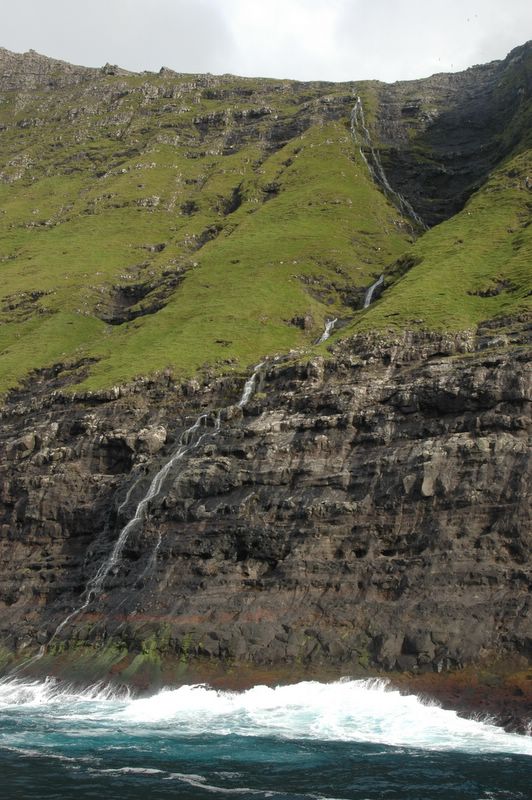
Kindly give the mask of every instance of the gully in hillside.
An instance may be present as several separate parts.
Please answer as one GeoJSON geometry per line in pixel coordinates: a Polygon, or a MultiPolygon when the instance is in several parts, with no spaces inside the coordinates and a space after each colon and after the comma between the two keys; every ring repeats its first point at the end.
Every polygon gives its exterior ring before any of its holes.
{"type": "Polygon", "coordinates": [[[356,95],[355,102],[351,115],[351,130],[354,140],[358,146],[359,152],[373,180],[379,185],[386,196],[404,216],[413,221],[417,227],[426,230],[427,226],[408,201],[400,193],[393,189],[388,180],[378,154],[373,145],[369,130],[366,125],[362,101],[360,96],[356,95]],[[369,160],[364,153],[364,148],[369,152],[369,160]]]}

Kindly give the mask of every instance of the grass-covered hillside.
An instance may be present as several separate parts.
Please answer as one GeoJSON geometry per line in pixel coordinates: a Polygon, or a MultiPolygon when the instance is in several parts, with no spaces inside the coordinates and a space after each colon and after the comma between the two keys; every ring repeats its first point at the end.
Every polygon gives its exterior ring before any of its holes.
{"type": "MultiPolygon", "coordinates": [[[[424,233],[367,167],[380,150],[379,84],[343,85],[204,76],[182,76],[164,69],[158,74],[130,74],[111,67],[93,71],[62,65],[31,53],[19,57],[0,50],[0,346],[0,391],[7,391],[36,370],[51,366],[70,372],[72,386],[100,388],[168,368],[178,376],[190,376],[203,367],[244,370],[264,354],[312,346],[331,316],[342,322],[337,337],[358,329],[412,326],[466,328],[493,316],[513,314],[526,308],[531,253],[530,228],[532,165],[528,142],[520,132],[502,150],[497,164],[461,212],[424,233]],[[362,310],[365,289],[384,271],[387,290],[367,311],[362,310]],[[373,153],[351,118],[357,93],[361,96],[373,153]]],[[[520,98],[531,105],[526,71],[520,98]]],[[[381,150],[390,159],[389,142],[381,150]]]]}
{"type": "Polygon", "coordinates": [[[389,270],[387,276],[390,287],[362,318],[357,317],[352,327],[358,329],[401,329],[424,328],[457,331],[476,327],[485,320],[508,317],[530,312],[532,280],[532,177],[527,187],[527,176],[532,176],[532,150],[516,156],[494,171],[482,188],[472,196],[462,211],[424,234],[389,270]]]}

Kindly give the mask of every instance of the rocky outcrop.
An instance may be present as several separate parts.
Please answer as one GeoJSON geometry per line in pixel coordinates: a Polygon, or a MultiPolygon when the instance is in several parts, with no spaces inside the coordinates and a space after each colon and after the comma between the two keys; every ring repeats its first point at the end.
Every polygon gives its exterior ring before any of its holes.
{"type": "Polygon", "coordinates": [[[100,71],[96,69],[73,65],[66,62],[44,56],[32,50],[22,54],[12,52],[0,47],[0,91],[26,91],[41,88],[54,88],[77,84],[97,77],[100,71]]]}
{"type": "Polygon", "coordinates": [[[406,198],[430,227],[460,211],[469,197],[486,179],[492,169],[511,153],[529,147],[527,132],[530,128],[530,99],[532,88],[530,68],[532,49],[532,41],[514,50],[503,60],[473,67],[463,72],[451,74],[437,74],[422,80],[378,85],[379,102],[375,127],[382,162],[390,184],[406,198]]]}
{"type": "Polygon", "coordinates": [[[385,338],[361,335],[340,344],[328,358],[287,358],[266,362],[256,396],[243,410],[235,405],[242,384],[235,376],[175,387],[169,375],[97,395],[68,396],[49,373],[36,376],[26,388],[11,394],[2,413],[1,456],[0,633],[5,646],[21,654],[49,641],[61,620],[81,603],[83,589],[110,552],[121,528],[130,519],[152,476],[176,446],[178,434],[201,412],[222,408],[220,432],[215,435],[215,414],[208,413],[203,443],[179,462],[150,506],[146,521],[131,532],[119,563],[110,571],[98,596],[58,634],[51,648],[113,642],[133,653],[150,650],[176,658],[272,665],[286,663],[434,672],[509,655],[529,659],[532,653],[528,417],[531,385],[524,335],[517,325],[512,341],[492,335],[407,334],[385,338]]]}

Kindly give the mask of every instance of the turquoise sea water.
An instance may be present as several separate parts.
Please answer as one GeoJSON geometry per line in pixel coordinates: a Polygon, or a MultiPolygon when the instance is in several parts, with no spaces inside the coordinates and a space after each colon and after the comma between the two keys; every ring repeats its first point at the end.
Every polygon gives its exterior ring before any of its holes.
{"type": "Polygon", "coordinates": [[[160,798],[211,798],[217,794],[237,798],[315,798],[430,800],[532,798],[532,738],[507,733],[489,723],[461,719],[457,715],[390,690],[382,682],[342,681],[329,684],[306,682],[277,688],[257,687],[242,693],[218,692],[203,686],[187,686],[139,699],[96,688],[80,692],[49,680],[41,682],[10,678],[0,682],[0,796],[6,800],[88,798],[156,800],[160,798]]]}

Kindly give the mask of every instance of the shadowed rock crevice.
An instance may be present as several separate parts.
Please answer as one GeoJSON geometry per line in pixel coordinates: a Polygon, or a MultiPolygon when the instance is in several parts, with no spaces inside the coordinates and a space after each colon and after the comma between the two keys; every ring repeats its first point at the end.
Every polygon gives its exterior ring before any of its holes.
{"type": "Polygon", "coordinates": [[[434,75],[423,80],[382,85],[377,89],[379,103],[377,111],[376,130],[377,147],[386,174],[393,188],[404,196],[430,227],[446,219],[462,209],[470,196],[482,185],[493,168],[512,152],[529,144],[531,81],[526,66],[532,47],[531,42],[511,52],[505,60],[471,68],[462,73],[434,75]]]}
{"type": "Polygon", "coordinates": [[[114,286],[108,292],[107,298],[96,305],[95,313],[98,318],[110,325],[121,325],[143,316],[154,314],[166,306],[178,286],[184,280],[185,270],[178,272],[170,272],[157,281],[152,281],[145,283],[114,286]]]}

